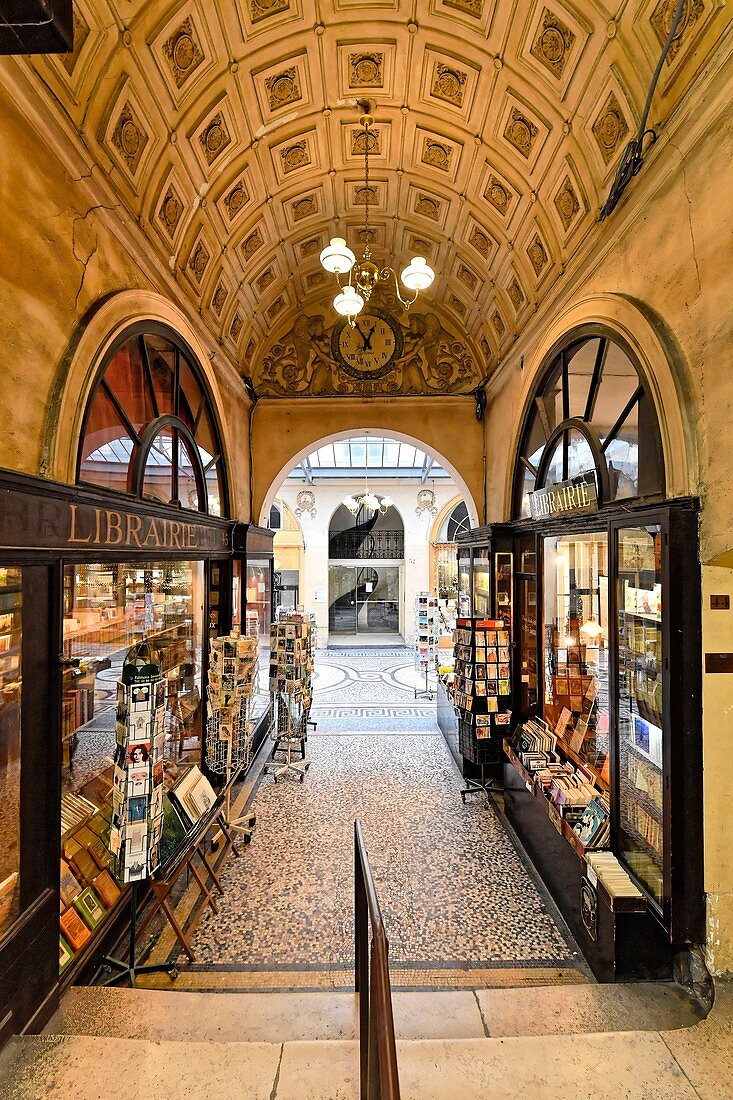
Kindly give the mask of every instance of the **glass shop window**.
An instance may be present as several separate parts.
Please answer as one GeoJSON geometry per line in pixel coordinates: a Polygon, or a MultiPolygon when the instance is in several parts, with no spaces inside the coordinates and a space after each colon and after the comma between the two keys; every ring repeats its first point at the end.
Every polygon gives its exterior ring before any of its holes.
{"type": "Polygon", "coordinates": [[[619,725],[619,855],[661,906],[663,895],[663,739],[661,529],[657,524],[645,527],[618,530],[619,725]]]}
{"type": "Polygon", "coordinates": [[[116,741],[117,684],[127,650],[144,635],[160,653],[167,684],[165,775],[172,783],[186,764],[202,762],[201,670],[204,596],[204,567],[202,562],[130,563],[67,565],[64,571],[63,655],[75,665],[64,668],[62,694],[62,726],[61,877],[62,935],[59,964],[63,970],[84,943],[84,922],[76,919],[73,910],[80,893],[91,887],[93,902],[104,910],[113,905],[119,890],[108,869],[111,859],[107,847],[112,809],[112,782],[116,741]]]}
{"type": "Polygon", "coordinates": [[[491,582],[491,555],[489,549],[474,549],[473,556],[473,614],[477,616],[489,616],[491,612],[490,586],[491,582]]]}
{"type": "Polygon", "coordinates": [[[124,493],[140,492],[144,498],[166,504],[173,503],[185,509],[222,516],[226,509],[221,446],[212,404],[195,363],[173,338],[151,333],[139,333],[126,338],[111,352],[100,374],[86,414],[79,456],[78,478],[82,482],[124,493]],[[144,451],[145,441],[155,426],[152,444],[144,451]],[[138,484],[137,471],[142,464],[142,478],[138,484]]]}
{"type": "Polygon", "coordinates": [[[514,494],[514,514],[518,517],[530,516],[529,493],[539,487],[536,480],[545,447],[550,439],[554,441],[544,481],[546,487],[590,471],[607,472],[607,502],[663,493],[665,481],[660,432],[652,398],[647,394],[643,378],[625,350],[610,337],[589,334],[571,342],[557,354],[542,377],[527,412],[515,477],[514,494]],[[601,454],[598,468],[584,431],[595,440],[601,454]],[[583,422],[584,432],[577,431],[577,421],[583,422]]]}
{"type": "Polygon", "coordinates": [[[0,567],[0,937],[8,929],[20,913],[20,836],[21,708],[22,574],[20,569],[0,567]]]}
{"type": "Polygon", "coordinates": [[[269,662],[271,611],[271,563],[269,559],[248,559],[246,566],[246,634],[259,637],[259,671],[258,693],[253,704],[253,718],[256,723],[269,708],[268,672],[269,662]]]}
{"type": "Polygon", "coordinates": [[[538,695],[537,640],[537,574],[535,539],[533,535],[519,537],[517,551],[518,573],[518,603],[520,666],[520,716],[523,720],[537,713],[538,695]]]}
{"type": "Polygon", "coordinates": [[[604,784],[608,783],[609,756],[608,543],[606,532],[547,537],[543,540],[544,572],[543,661],[543,716],[563,741],[563,747],[604,784]]]}

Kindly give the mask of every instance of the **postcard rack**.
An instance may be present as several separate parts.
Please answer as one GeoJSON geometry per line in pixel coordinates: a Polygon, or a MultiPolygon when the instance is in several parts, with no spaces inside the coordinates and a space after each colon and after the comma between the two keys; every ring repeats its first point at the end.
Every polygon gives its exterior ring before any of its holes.
{"type": "Polygon", "coordinates": [[[304,757],[312,698],[313,649],[315,632],[311,617],[296,613],[280,616],[271,626],[269,685],[273,703],[272,710],[273,719],[270,734],[273,745],[271,756],[265,765],[264,772],[273,775],[274,781],[292,774],[303,782],[311,762],[304,757]],[[277,752],[284,753],[284,760],[275,759],[277,752]],[[299,748],[300,760],[294,757],[299,748]]]}
{"type": "Polygon", "coordinates": [[[231,810],[231,787],[228,782],[234,772],[247,771],[252,759],[253,733],[251,710],[257,687],[258,638],[254,636],[243,635],[235,628],[230,635],[216,637],[211,639],[208,685],[207,689],[209,702],[206,743],[206,763],[209,771],[223,778],[226,784],[225,818],[229,827],[239,833],[247,843],[251,838],[256,819],[253,813],[233,820],[231,810]]]}
{"type": "Polygon", "coordinates": [[[453,700],[458,718],[459,747],[462,758],[480,769],[479,774],[466,776],[466,786],[461,792],[463,803],[469,795],[483,795],[488,806],[489,791],[496,784],[486,774],[486,766],[500,764],[501,738],[508,730],[512,714],[508,708],[511,693],[510,676],[510,643],[503,619],[457,618],[454,640],[455,671],[453,700]]]}

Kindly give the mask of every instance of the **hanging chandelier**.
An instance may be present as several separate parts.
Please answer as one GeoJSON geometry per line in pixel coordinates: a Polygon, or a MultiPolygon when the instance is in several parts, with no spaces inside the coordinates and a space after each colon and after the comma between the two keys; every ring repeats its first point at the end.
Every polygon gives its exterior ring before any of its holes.
{"type": "Polygon", "coordinates": [[[436,275],[424,257],[414,257],[399,275],[403,286],[409,292],[413,292],[413,297],[402,297],[396,272],[390,267],[379,268],[373,261],[370,245],[369,202],[370,191],[369,176],[369,158],[370,130],[375,120],[370,112],[372,105],[369,100],[360,100],[357,105],[364,112],[358,121],[364,132],[364,223],[362,234],[365,245],[361,260],[357,262],[355,254],[348,246],[344,238],[334,237],[320,255],[321,264],[328,273],[335,275],[339,290],[333,302],[334,309],[352,325],[378,283],[393,281],[397,298],[406,310],[416,301],[420,292],[430,287],[436,275]]]}
{"type": "Polygon", "coordinates": [[[367,453],[368,438],[364,437],[365,450],[364,471],[365,485],[364,492],[357,496],[350,495],[344,498],[342,504],[356,517],[363,509],[369,517],[376,512],[383,516],[394,503],[389,496],[380,497],[370,491],[368,484],[367,453]]]}

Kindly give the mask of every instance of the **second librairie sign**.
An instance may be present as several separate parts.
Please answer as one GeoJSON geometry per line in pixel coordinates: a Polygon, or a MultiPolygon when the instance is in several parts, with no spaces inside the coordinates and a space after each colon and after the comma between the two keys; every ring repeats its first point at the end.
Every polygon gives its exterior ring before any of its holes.
{"type": "Polygon", "coordinates": [[[533,520],[557,516],[574,515],[597,511],[598,504],[595,475],[590,473],[529,493],[531,516],[533,520]]]}

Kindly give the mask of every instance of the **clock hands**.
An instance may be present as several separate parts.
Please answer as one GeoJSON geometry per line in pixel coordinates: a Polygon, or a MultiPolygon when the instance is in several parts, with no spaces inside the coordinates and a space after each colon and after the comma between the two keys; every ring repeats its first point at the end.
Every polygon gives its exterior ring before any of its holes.
{"type": "Polygon", "coordinates": [[[368,334],[365,334],[357,321],[355,327],[362,338],[363,344],[363,350],[371,350],[371,341],[376,328],[376,323],[373,325],[368,334]]]}

